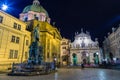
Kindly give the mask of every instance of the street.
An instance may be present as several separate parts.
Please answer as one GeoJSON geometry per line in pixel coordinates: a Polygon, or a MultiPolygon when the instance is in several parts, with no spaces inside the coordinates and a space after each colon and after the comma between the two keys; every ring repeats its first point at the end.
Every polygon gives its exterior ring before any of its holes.
{"type": "Polygon", "coordinates": [[[77,69],[59,69],[58,72],[47,75],[32,76],[8,76],[4,74],[0,74],[0,80],[120,80],[120,71],[116,70],[104,69],[98,69],[90,68],[88,69],[83,69],[85,70],[77,69]]]}

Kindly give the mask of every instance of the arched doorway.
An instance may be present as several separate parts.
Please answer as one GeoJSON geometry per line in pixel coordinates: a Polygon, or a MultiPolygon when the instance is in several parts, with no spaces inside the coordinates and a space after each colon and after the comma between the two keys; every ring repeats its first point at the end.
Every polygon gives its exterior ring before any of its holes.
{"type": "Polygon", "coordinates": [[[98,52],[97,52],[93,54],[94,60],[94,64],[99,64],[99,56],[98,52]]]}
{"type": "Polygon", "coordinates": [[[114,61],[113,60],[113,53],[110,52],[109,54],[110,62],[114,61]]]}
{"type": "Polygon", "coordinates": [[[77,65],[77,56],[74,52],[72,56],[73,58],[73,64],[74,66],[77,65]]]}
{"type": "Polygon", "coordinates": [[[85,51],[84,50],[81,54],[83,55],[81,57],[84,64],[89,64],[90,62],[89,54],[85,51]]]}

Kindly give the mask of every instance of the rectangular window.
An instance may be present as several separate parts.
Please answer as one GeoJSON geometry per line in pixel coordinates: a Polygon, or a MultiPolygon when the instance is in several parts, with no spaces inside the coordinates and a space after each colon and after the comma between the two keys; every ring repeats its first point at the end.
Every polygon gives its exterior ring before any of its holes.
{"type": "Polygon", "coordinates": [[[15,51],[11,50],[10,49],[9,59],[13,59],[13,52],[15,51]]]}
{"type": "Polygon", "coordinates": [[[28,46],[29,45],[29,41],[27,39],[26,41],[26,46],[28,46]]]}
{"type": "Polygon", "coordinates": [[[62,47],[62,49],[66,49],[66,47],[62,47]]]}
{"type": "Polygon", "coordinates": [[[13,27],[16,29],[17,29],[17,22],[16,24],[15,22],[13,27]]]}
{"type": "Polygon", "coordinates": [[[16,43],[19,43],[20,38],[18,37],[16,37],[16,43]]]}
{"type": "Polygon", "coordinates": [[[17,59],[18,55],[18,50],[15,50],[14,57],[14,59],[17,59]]]}
{"type": "Polygon", "coordinates": [[[18,25],[18,30],[21,30],[21,25],[18,25]]]}
{"type": "Polygon", "coordinates": [[[11,42],[15,42],[15,36],[12,35],[12,37],[11,42]]]}
{"type": "Polygon", "coordinates": [[[0,23],[2,23],[3,19],[2,15],[1,17],[0,15],[0,23]]]}

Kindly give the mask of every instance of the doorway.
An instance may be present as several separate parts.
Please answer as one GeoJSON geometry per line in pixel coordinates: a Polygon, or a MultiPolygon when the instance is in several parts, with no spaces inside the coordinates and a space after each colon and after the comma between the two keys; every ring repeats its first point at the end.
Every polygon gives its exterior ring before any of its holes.
{"type": "Polygon", "coordinates": [[[76,66],[77,64],[77,56],[74,52],[72,56],[73,58],[73,65],[76,66]]]}

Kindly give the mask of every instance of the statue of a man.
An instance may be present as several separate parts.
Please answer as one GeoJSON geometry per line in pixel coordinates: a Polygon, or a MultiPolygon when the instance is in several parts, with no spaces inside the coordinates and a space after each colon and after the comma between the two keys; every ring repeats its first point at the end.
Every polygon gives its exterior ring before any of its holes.
{"type": "Polygon", "coordinates": [[[33,37],[33,41],[30,46],[29,55],[29,61],[28,59],[29,63],[33,63],[38,64],[39,60],[38,57],[39,59],[39,24],[37,24],[37,25],[34,29],[32,35],[33,35],[32,39],[33,37]]]}
{"type": "Polygon", "coordinates": [[[33,32],[34,42],[39,42],[39,36],[40,38],[39,33],[39,24],[36,24],[38,25],[34,28],[33,32]]]}

